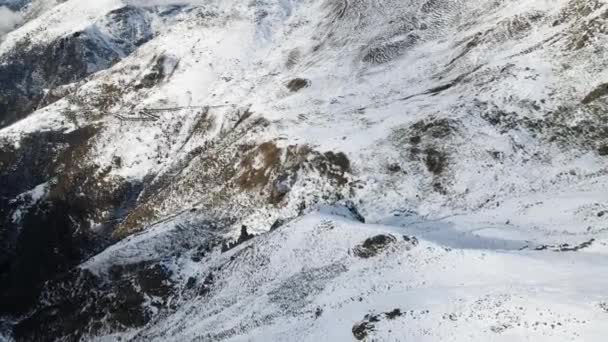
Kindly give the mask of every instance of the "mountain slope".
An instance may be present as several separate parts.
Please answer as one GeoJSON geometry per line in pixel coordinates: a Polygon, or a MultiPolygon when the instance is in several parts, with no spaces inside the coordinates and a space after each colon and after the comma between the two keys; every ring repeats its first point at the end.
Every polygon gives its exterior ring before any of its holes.
{"type": "MultiPolygon", "coordinates": [[[[413,235],[434,249],[455,248],[463,265],[477,264],[480,279],[502,278],[508,300],[519,293],[508,285],[512,280],[523,298],[533,298],[525,279],[472,260],[486,254],[515,270],[534,261],[539,266],[529,277],[545,285],[555,280],[541,271],[551,263],[577,264],[583,272],[600,267],[605,249],[608,205],[606,99],[606,1],[452,1],[444,0],[376,1],[166,1],[104,0],[92,4],[71,0],[55,6],[8,35],[0,47],[0,138],[3,146],[0,161],[2,233],[2,301],[12,301],[1,313],[17,323],[17,336],[35,339],[36,329],[60,319],[48,310],[58,304],[68,314],[71,295],[52,295],[60,287],[83,286],[76,296],[114,293],[113,300],[92,309],[72,329],[56,328],[56,336],[104,335],[130,328],[135,339],[212,337],[219,340],[259,333],[257,339],[291,337],[288,315],[309,315],[301,306],[293,312],[254,310],[252,320],[223,320],[230,312],[211,283],[210,313],[198,313],[212,324],[168,333],[165,328],[196,300],[174,291],[190,282],[183,273],[194,268],[194,284],[205,283],[206,266],[223,263],[231,239],[241,242],[327,205],[340,204],[394,235],[413,235]],[[140,231],[159,251],[124,265],[125,277],[85,272],[92,262],[115,248],[132,249],[128,236],[140,231]],[[174,285],[162,288],[162,300],[147,308],[149,292],[126,286],[151,273],[164,275],[174,285]],[[176,247],[188,256],[200,247],[210,253],[203,265],[191,266],[183,255],[164,255],[176,247]],[[179,228],[169,244],[152,233],[158,226],[179,228]],[[179,224],[185,218],[202,226],[197,234],[179,224]],[[50,260],[47,266],[29,251],[40,247],[50,260]],[[92,328],[90,322],[99,317],[110,317],[103,327],[92,328]],[[64,279],[42,286],[42,282],[68,271],[64,279]],[[55,299],[37,304],[40,292],[55,299]],[[571,251],[567,253],[530,252],[535,249],[571,251]],[[45,270],[24,275],[23,269],[45,270]],[[108,250],[75,267],[112,244],[108,250]]],[[[420,330],[377,328],[380,340],[418,336],[425,330],[430,340],[450,339],[463,328],[475,339],[525,337],[549,332],[528,326],[515,332],[508,329],[532,316],[512,313],[511,320],[472,333],[474,321],[439,328],[437,319],[417,326],[420,330]],[[383,335],[391,329],[406,335],[383,335]]],[[[351,256],[345,264],[319,259],[320,267],[339,268],[299,275],[318,301],[324,299],[326,276],[364,267],[365,262],[351,256]]],[[[587,288],[575,289],[572,302],[588,320],[597,318],[602,279],[594,279],[587,288]]],[[[553,338],[564,339],[583,334],[587,340],[600,336],[597,324],[558,331],[553,338]]],[[[333,253],[340,238],[321,232],[318,253],[333,253]]],[[[366,268],[361,274],[383,280],[395,264],[384,259],[376,264],[381,276],[366,268]]],[[[446,275],[436,286],[453,287],[477,275],[446,275]]],[[[566,297],[548,295],[536,298],[544,305],[571,307],[566,297]]],[[[271,278],[259,280],[267,296],[285,296],[271,278]]],[[[348,223],[340,232],[362,239],[366,226],[348,223]]],[[[300,321],[294,328],[309,339],[330,329],[305,328],[300,321]]],[[[286,280],[291,275],[261,266],[260,274],[286,280]]],[[[306,238],[295,223],[284,230],[295,241],[306,238]]],[[[280,234],[274,232],[247,242],[253,249],[280,234]]],[[[399,273],[394,278],[406,283],[425,276],[399,273]]],[[[272,248],[250,258],[274,258],[280,251],[272,248]]],[[[424,274],[440,274],[446,265],[432,264],[424,274]]],[[[444,311],[458,295],[435,304],[444,311]]],[[[555,285],[565,289],[577,278],[573,276],[555,285]]],[[[381,303],[394,295],[387,291],[377,295],[381,303]]],[[[471,286],[455,292],[478,295],[471,286]]],[[[233,269],[224,278],[243,276],[233,269]]],[[[222,285],[222,291],[234,291],[233,285],[222,285]]],[[[436,295],[419,289],[422,298],[436,295]]],[[[106,262],[120,266],[120,257],[106,262]]],[[[337,336],[353,335],[341,328],[337,336]]],[[[304,220],[322,220],[315,214],[304,220]]],[[[291,244],[286,253],[298,253],[291,244]]],[[[396,297],[407,304],[411,297],[396,297]]],[[[352,316],[343,325],[352,326],[352,316]]]]}
{"type": "Polygon", "coordinates": [[[56,306],[50,296],[51,311],[43,311],[19,326],[18,333],[35,334],[66,332],[64,328],[83,325],[83,317],[100,317],[84,326],[82,338],[88,340],[93,335],[109,333],[108,328],[127,323],[136,326],[123,333],[105,336],[108,340],[173,341],[194,340],[217,341],[255,340],[300,341],[371,339],[376,340],[395,340],[414,339],[424,341],[448,340],[453,341],[488,340],[506,341],[534,339],[538,341],[601,340],[606,332],[603,321],[607,311],[603,289],[607,284],[604,255],[546,250],[500,251],[448,248],[404,234],[413,233],[409,229],[359,223],[347,210],[331,207],[322,209],[321,213],[307,215],[263,236],[256,237],[226,252],[216,251],[201,254],[201,249],[187,247],[199,244],[193,236],[205,235],[205,223],[195,221],[190,215],[158,225],[143,234],[123,241],[85,263],[80,271],[89,284],[99,277],[114,279],[122,289],[115,292],[117,304],[126,301],[129,286],[136,287],[141,295],[127,313],[121,304],[100,314],[93,302],[104,300],[104,294],[82,293],[71,299],[86,304],[83,310],[67,311],[65,304],[56,306]],[[139,317],[150,317],[146,325],[136,322],[139,317]]]}

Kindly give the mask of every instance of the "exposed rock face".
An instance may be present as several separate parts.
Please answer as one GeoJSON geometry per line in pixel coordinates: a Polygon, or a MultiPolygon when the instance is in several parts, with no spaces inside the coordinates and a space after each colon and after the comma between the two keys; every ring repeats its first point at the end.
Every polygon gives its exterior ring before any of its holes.
{"type": "Polygon", "coordinates": [[[15,328],[16,340],[31,341],[45,340],[49,336],[64,336],[75,340],[87,335],[93,335],[110,330],[118,331],[133,328],[139,328],[150,322],[156,310],[169,306],[168,299],[174,290],[169,271],[159,264],[138,263],[124,266],[114,266],[109,271],[110,286],[103,280],[86,270],[75,270],[48,284],[41,297],[47,303],[39,307],[36,313],[19,323],[15,328]]]}
{"type": "Polygon", "coordinates": [[[112,230],[113,221],[120,218],[120,211],[127,209],[139,190],[138,186],[118,180],[104,179],[103,173],[97,177],[91,176],[100,170],[77,163],[88,150],[90,138],[98,131],[93,127],[85,127],[72,132],[42,132],[23,139],[20,148],[15,149],[8,146],[4,149],[0,171],[0,178],[3,216],[0,225],[3,249],[0,258],[2,269],[0,275],[1,283],[2,312],[25,312],[37,299],[41,284],[59,273],[67,271],[85,258],[108,244],[109,234],[112,230]],[[106,227],[94,229],[90,222],[98,222],[105,216],[106,227]]]}

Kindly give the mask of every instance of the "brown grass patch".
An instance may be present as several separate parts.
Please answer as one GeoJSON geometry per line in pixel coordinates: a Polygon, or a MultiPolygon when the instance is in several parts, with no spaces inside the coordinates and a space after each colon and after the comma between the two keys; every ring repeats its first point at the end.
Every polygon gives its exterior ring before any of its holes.
{"type": "Polygon", "coordinates": [[[244,189],[250,189],[267,186],[273,170],[277,168],[280,164],[281,150],[272,142],[267,142],[262,144],[255,150],[244,157],[240,164],[243,171],[237,180],[239,186],[244,189]]]}

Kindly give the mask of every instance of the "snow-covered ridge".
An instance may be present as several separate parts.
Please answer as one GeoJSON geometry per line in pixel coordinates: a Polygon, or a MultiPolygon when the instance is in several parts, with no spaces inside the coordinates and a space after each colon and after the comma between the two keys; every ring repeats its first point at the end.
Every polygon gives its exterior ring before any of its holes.
{"type": "MultiPolygon", "coordinates": [[[[128,252],[132,262],[161,256],[161,264],[170,271],[173,284],[183,289],[175,310],[143,328],[121,335],[135,340],[174,341],[203,339],[237,341],[241,340],[310,341],[326,340],[349,341],[354,339],[399,340],[415,338],[422,341],[448,340],[453,341],[486,340],[509,341],[531,338],[540,341],[601,340],[606,331],[602,322],[607,310],[602,288],[607,285],[603,260],[605,255],[548,251],[492,251],[485,249],[450,248],[410,236],[417,231],[391,226],[363,224],[349,217],[314,212],[265,235],[257,237],[225,253],[214,252],[198,260],[186,251],[183,258],[174,259],[167,252],[146,256],[150,249],[131,246],[131,241],[122,242],[86,263],[85,268],[95,268],[115,258],[115,262],[123,262],[128,252]]],[[[177,218],[133,239],[156,244],[176,245],[176,240],[159,236],[160,231],[187,226],[187,218],[177,218]]]]}

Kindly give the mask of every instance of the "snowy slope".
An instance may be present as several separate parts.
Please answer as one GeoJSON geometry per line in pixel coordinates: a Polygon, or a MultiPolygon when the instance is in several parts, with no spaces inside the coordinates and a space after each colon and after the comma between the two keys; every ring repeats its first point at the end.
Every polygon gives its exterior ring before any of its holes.
{"type": "MultiPolygon", "coordinates": [[[[360,223],[350,218],[336,215],[326,209],[320,213],[310,214],[267,234],[253,239],[225,253],[216,252],[195,262],[187,256],[176,258],[160,251],[161,263],[173,272],[172,278],[181,290],[169,313],[163,314],[142,329],[135,330],[123,336],[144,341],[222,340],[327,341],[353,341],[353,328],[366,322],[367,339],[393,341],[412,339],[420,341],[507,341],[520,340],[549,341],[602,341],[607,332],[605,324],[606,306],[604,289],[607,284],[604,254],[545,251],[489,250],[485,248],[450,248],[410,237],[416,230],[360,223]],[[364,258],[357,254],[365,240],[381,235],[391,240],[374,255],[364,258]],[[189,279],[196,279],[195,285],[185,286],[189,279]],[[208,291],[198,291],[206,286],[208,291]]],[[[143,254],[150,248],[142,241],[162,241],[172,223],[154,228],[140,237],[118,244],[86,263],[84,267],[101,274],[111,262],[149,258],[143,254]]]]}
{"type": "MultiPolygon", "coordinates": [[[[343,151],[359,171],[364,201],[376,203],[385,216],[395,210],[412,210],[430,218],[483,211],[488,224],[495,225],[511,220],[515,225],[535,225],[540,230],[571,230],[577,234],[594,225],[574,214],[607,198],[593,195],[589,185],[602,194],[604,158],[598,157],[583,137],[568,137],[564,147],[546,140],[593,114],[583,108],[569,110],[599,82],[593,69],[575,65],[577,79],[571,79],[572,71],[560,71],[561,65],[587,52],[564,50],[570,28],[552,25],[566,7],[543,1],[495,4],[449,1],[425,12],[414,3],[388,2],[379,7],[357,2],[345,7],[341,22],[332,16],[340,14],[340,8],[326,3],[260,3],[250,7],[227,3],[205,3],[194,13],[210,13],[200,29],[189,19],[175,25],[113,68],[76,90],[77,96],[87,97],[103,83],[128,84],[162,53],[172,77],[152,90],[123,90],[120,101],[102,113],[104,126],[91,157],[102,169],[119,155],[124,167],[111,172],[122,177],[142,179],[146,174],[160,173],[179,156],[216,137],[219,128],[235,109],[245,108],[273,123],[265,132],[252,138],[259,142],[287,136],[279,145],[307,144],[318,150],[343,151]],[[569,201],[570,194],[585,198],[578,204],[564,204],[567,214],[563,222],[528,222],[549,203],[540,205],[534,194],[538,191],[558,194],[549,196],[560,203],[569,201]],[[163,113],[157,122],[125,125],[117,118],[144,108],[169,108],[188,106],[197,108],[163,113]],[[199,142],[189,135],[201,109],[207,105],[217,128],[199,142]],[[430,150],[438,153],[430,158],[446,159],[450,169],[437,176],[415,160],[424,159],[430,150]],[[283,85],[295,76],[308,79],[311,85],[292,95],[283,85]],[[513,117],[514,130],[487,122],[494,111],[513,117]],[[442,125],[418,146],[407,140],[434,125],[442,125]],[[412,177],[388,176],[384,164],[395,164],[412,177]],[[438,94],[424,92],[456,81],[460,83],[438,94]],[[540,49],[534,47],[550,38],[558,41],[540,49]],[[502,203],[506,203],[498,215],[490,209],[502,203]],[[251,16],[264,12],[263,18],[251,22],[251,16]],[[381,194],[388,199],[370,197],[369,193],[381,194]],[[382,25],[369,24],[387,16],[382,25]],[[167,132],[180,132],[177,136],[163,137],[167,132]],[[568,113],[555,113],[563,106],[568,113]],[[378,53],[379,62],[369,60],[378,53]],[[125,144],[137,148],[121,149],[125,144]],[[396,29],[394,22],[403,21],[396,29]]],[[[6,135],[56,127],[66,105],[60,102],[5,130],[6,135]]],[[[119,5],[108,1],[82,9],[98,14],[119,5]]],[[[78,27],[76,22],[56,27],[47,35],[78,27]]],[[[603,63],[597,57],[584,63],[603,63]]],[[[75,11],[67,2],[64,11],[75,11]]],[[[85,6],[81,1],[71,6],[85,6]]]]}
{"type": "MultiPolygon", "coordinates": [[[[32,77],[15,82],[16,95],[30,97],[33,105],[22,110],[21,119],[0,129],[0,138],[10,161],[27,160],[38,136],[49,137],[50,161],[42,157],[43,170],[7,193],[7,220],[16,232],[44,201],[68,203],[74,231],[88,231],[113,245],[81,266],[101,283],[113,277],[102,268],[160,262],[181,290],[191,275],[198,286],[220,264],[221,283],[214,282],[209,293],[199,297],[174,292],[134,329],[124,322],[80,334],[106,335],[129,328],[134,339],[269,340],[352,340],[354,322],[381,317],[367,338],[385,340],[600,340],[603,333],[602,266],[608,239],[608,156],[606,23],[607,1],[553,0],[460,1],[456,0],[365,0],[169,1],[109,0],[93,2],[70,0],[47,9],[10,34],[0,46],[0,61],[9,66],[19,53],[71,43],[80,54],[56,61],[59,79],[32,76],[40,90],[19,93],[32,77]],[[365,260],[352,255],[353,246],[374,235],[391,233],[398,238],[388,252],[365,260]],[[307,214],[339,201],[365,217],[365,225],[327,214],[307,214]],[[296,222],[221,253],[219,245],[268,230],[294,218],[296,222]],[[196,244],[214,247],[203,265],[172,252],[193,253],[196,244]],[[190,222],[205,222],[203,231],[184,229],[184,216],[190,222]],[[401,235],[415,236],[421,243],[413,247],[401,235]],[[400,309],[404,314],[388,320],[392,309],[400,309]]],[[[84,253],[77,263],[100,251],[95,248],[84,253]]],[[[19,167],[5,174],[15,177],[19,167]]]]}

